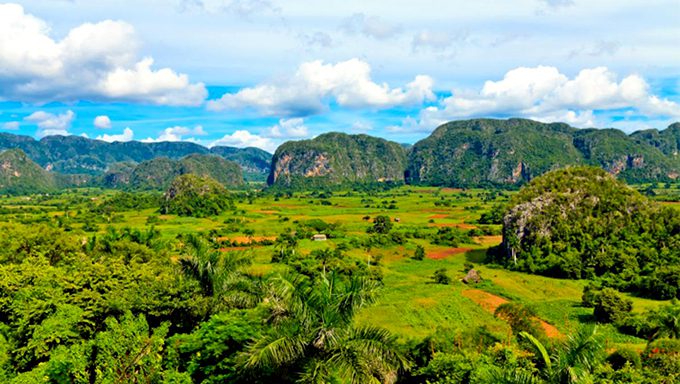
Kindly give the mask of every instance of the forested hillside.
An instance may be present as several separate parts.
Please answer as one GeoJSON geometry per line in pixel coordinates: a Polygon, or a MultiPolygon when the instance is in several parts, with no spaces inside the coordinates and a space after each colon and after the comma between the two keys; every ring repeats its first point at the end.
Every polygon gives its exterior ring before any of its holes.
{"type": "Polygon", "coordinates": [[[6,133],[0,133],[0,150],[16,148],[20,149],[26,153],[28,157],[45,169],[51,171],[69,174],[79,174],[98,175],[111,170],[115,163],[127,162],[138,163],[160,157],[165,157],[171,159],[179,159],[192,154],[214,154],[235,162],[241,165],[250,178],[264,181],[269,171],[268,164],[271,158],[271,154],[256,148],[238,148],[217,146],[210,149],[194,143],[186,142],[169,142],[147,143],[135,141],[110,143],[77,136],[50,136],[37,140],[27,136],[23,136],[6,133]]]}
{"type": "Polygon", "coordinates": [[[616,129],[576,129],[562,123],[547,124],[525,119],[494,120],[489,118],[446,123],[439,127],[427,138],[415,144],[410,152],[405,178],[407,183],[461,187],[492,186],[506,187],[522,184],[548,171],[568,165],[591,165],[601,167],[621,179],[630,182],[661,181],[673,180],[679,176],[680,162],[678,155],[678,143],[680,139],[680,129],[677,123],[662,131],[650,130],[627,135],[616,129]]]}
{"type": "Polygon", "coordinates": [[[403,182],[403,173],[406,166],[406,151],[400,144],[366,135],[349,135],[341,133],[327,133],[310,140],[286,142],[278,148],[272,160],[271,172],[268,180],[269,184],[280,187],[323,186],[345,185],[355,183],[396,182],[403,182]]]}

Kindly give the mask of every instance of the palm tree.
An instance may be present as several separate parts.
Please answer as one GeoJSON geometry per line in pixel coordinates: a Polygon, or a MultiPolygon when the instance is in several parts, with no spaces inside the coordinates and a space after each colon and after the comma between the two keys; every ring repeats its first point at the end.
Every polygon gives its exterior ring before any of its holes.
{"type": "Polygon", "coordinates": [[[224,304],[234,307],[253,307],[259,300],[258,283],[242,272],[242,268],[251,264],[252,258],[242,252],[229,252],[223,253],[214,249],[202,238],[194,234],[190,234],[186,237],[184,255],[179,261],[181,270],[185,276],[195,279],[206,297],[214,298],[216,302],[212,305],[219,310],[224,304]]]}
{"type": "Polygon", "coordinates": [[[269,307],[271,331],[248,347],[242,357],[242,367],[252,371],[274,371],[278,380],[288,379],[306,383],[328,382],[332,378],[338,378],[341,382],[354,383],[377,383],[394,381],[398,372],[408,368],[409,363],[397,349],[395,337],[385,330],[370,326],[354,327],[353,320],[359,309],[373,302],[375,298],[376,282],[360,277],[344,279],[334,271],[311,279],[299,274],[291,274],[279,277],[272,282],[270,295],[265,301],[269,307]]]}
{"type": "Polygon", "coordinates": [[[659,338],[674,338],[676,339],[680,338],[680,306],[675,299],[671,304],[672,305],[665,306],[653,313],[652,318],[657,325],[656,330],[652,336],[652,340],[655,340],[659,338]]]}
{"type": "Polygon", "coordinates": [[[538,358],[537,371],[533,373],[525,370],[505,371],[498,369],[492,372],[488,379],[488,383],[525,384],[536,384],[540,383],[555,384],[567,384],[588,383],[592,382],[592,374],[596,367],[600,365],[604,357],[604,347],[595,327],[583,327],[574,335],[569,336],[562,344],[555,347],[551,351],[535,337],[526,332],[521,332],[520,336],[529,341],[535,350],[536,357],[538,358]]]}

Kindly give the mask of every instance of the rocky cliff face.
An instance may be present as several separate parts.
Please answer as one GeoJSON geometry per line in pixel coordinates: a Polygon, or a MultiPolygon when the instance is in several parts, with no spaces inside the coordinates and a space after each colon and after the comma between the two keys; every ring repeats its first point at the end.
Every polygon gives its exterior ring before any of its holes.
{"type": "Polygon", "coordinates": [[[47,192],[56,189],[57,183],[55,176],[49,172],[43,169],[29,158],[24,152],[18,149],[11,149],[0,153],[0,193],[28,193],[47,192]]]}
{"type": "Polygon", "coordinates": [[[451,122],[438,127],[431,136],[415,144],[410,152],[405,181],[416,184],[466,187],[489,186],[506,186],[524,183],[548,171],[570,165],[597,165],[622,179],[632,182],[668,180],[678,178],[680,158],[675,156],[680,138],[680,125],[676,124],[661,132],[654,130],[628,136],[623,132],[612,129],[577,129],[561,123],[546,124],[524,119],[495,120],[491,119],[472,120],[451,122]]]}
{"type": "Polygon", "coordinates": [[[311,140],[307,140],[285,143],[279,147],[274,155],[268,181],[270,185],[289,186],[314,186],[350,183],[362,183],[392,181],[403,181],[403,174],[406,163],[406,151],[400,144],[365,135],[350,135],[339,133],[328,133],[311,140]]]}

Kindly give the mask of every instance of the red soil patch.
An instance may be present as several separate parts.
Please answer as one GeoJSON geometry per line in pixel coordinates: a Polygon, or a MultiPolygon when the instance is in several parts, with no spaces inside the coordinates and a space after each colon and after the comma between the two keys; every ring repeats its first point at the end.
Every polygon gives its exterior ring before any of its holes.
{"type": "Polygon", "coordinates": [[[216,240],[221,241],[235,241],[239,243],[248,244],[252,243],[253,242],[265,240],[276,240],[276,236],[255,236],[251,237],[245,236],[237,236],[235,237],[220,237],[216,240]]]}
{"type": "MultiPolygon", "coordinates": [[[[499,306],[508,302],[510,302],[506,299],[478,289],[463,290],[462,295],[470,299],[479,305],[485,310],[493,314],[499,306]]],[[[563,336],[556,327],[539,318],[537,318],[541,327],[542,327],[548,337],[553,338],[562,338],[563,336]]]]}
{"type": "Polygon", "coordinates": [[[430,223],[429,226],[438,227],[456,227],[462,229],[473,229],[478,228],[474,225],[462,223],[430,223]]]}
{"type": "Polygon", "coordinates": [[[267,215],[271,215],[279,213],[279,211],[271,210],[257,210],[256,213],[259,213],[267,215]]]}
{"type": "Polygon", "coordinates": [[[429,218],[434,219],[440,219],[448,217],[450,215],[444,214],[434,214],[436,215],[429,216],[429,218]]]}
{"type": "Polygon", "coordinates": [[[442,259],[458,254],[464,253],[471,250],[471,248],[448,248],[450,249],[446,249],[435,251],[429,252],[427,255],[428,258],[433,259],[442,259]]]}

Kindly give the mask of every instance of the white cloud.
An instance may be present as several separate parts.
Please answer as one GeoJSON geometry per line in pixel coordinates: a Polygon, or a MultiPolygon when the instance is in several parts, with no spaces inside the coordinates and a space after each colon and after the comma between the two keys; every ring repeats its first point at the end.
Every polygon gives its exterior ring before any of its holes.
{"type": "Polygon", "coordinates": [[[108,20],[97,23],[86,23],[71,29],[63,39],[58,41],[50,37],[50,28],[46,22],[25,12],[20,4],[0,4],[0,99],[35,102],[91,100],[100,101],[128,101],[167,105],[199,105],[206,99],[207,91],[202,83],[191,84],[186,75],[177,73],[167,67],[157,70],[151,68],[153,60],[149,58],[137,60],[137,41],[134,28],[125,22],[108,20]]]}
{"type": "Polygon", "coordinates": [[[193,137],[187,138],[183,136],[194,135],[207,135],[202,126],[198,125],[197,127],[191,128],[183,126],[177,126],[171,127],[164,129],[160,135],[156,138],[147,138],[140,141],[144,142],[164,142],[185,141],[198,142],[198,140],[193,137]]]}
{"type": "Polygon", "coordinates": [[[96,116],[93,122],[94,126],[101,129],[110,129],[112,125],[111,121],[109,117],[105,115],[96,116]]]}
{"type": "Polygon", "coordinates": [[[520,67],[507,72],[500,81],[487,81],[479,91],[454,91],[453,95],[440,101],[439,106],[426,108],[420,114],[420,122],[406,121],[402,125],[402,129],[428,127],[430,131],[437,126],[429,124],[460,118],[499,116],[519,116],[544,121],[564,121],[577,126],[592,126],[594,122],[594,111],[629,109],[635,110],[639,115],[649,118],[658,117],[680,117],[680,104],[651,94],[649,90],[649,86],[643,78],[634,74],[627,76],[619,81],[616,74],[604,67],[583,69],[572,79],[558,71],[555,67],[540,66],[531,68],[520,67]]]}
{"type": "Polygon", "coordinates": [[[132,129],[126,127],[122,134],[113,135],[105,134],[96,136],[96,139],[108,142],[125,142],[130,141],[134,138],[134,133],[132,129]]]}
{"type": "Polygon", "coordinates": [[[247,147],[255,147],[263,149],[270,152],[274,152],[278,144],[273,141],[272,139],[255,134],[253,134],[246,130],[238,130],[233,133],[225,136],[211,143],[209,147],[218,146],[229,146],[242,148],[247,147]]]}
{"type": "Polygon", "coordinates": [[[434,81],[429,76],[419,75],[403,88],[392,88],[388,85],[375,83],[371,79],[371,69],[369,64],[358,59],[352,59],[334,64],[326,64],[321,61],[314,61],[301,64],[295,74],[290,78],[242,89],[238,92],[225,94],[219,99],[208,102],[208,108],[214,110],[253,108],[266,115],[303,116],[319,113],[327,108],[327,104],[330,98],[341,106],[353,108],[386,108],[405,105],[416,105],[435,98],[432,89],[434,81]]]}
{"type": "Polygon", "coordinates": [[[6,130],[18,130],[20,126],[20,123],[17,121],[12,121],[8,122],[5,122],[2,127],[6,130]]]}
{"type": "Polygon", "coordinates": [[[304,119],[300,118],[293,118],[289,119],[283,119],[279,120],[279,123],[270,128],[266,132],[266,137],[275,138],[301,138],[309,136],[308,128],[304,124],[304,119]]]}
{"type": "Polygon", "coordinates": [[[362,133],[363,132],[367,132],[373,130],[373,126],[370,122],[362,121],[355,121],[352,125],[350,129],[353,132],[358,132],[362,133]]]}
{"type": "Polygon", "coordinates": [[[76,116],[74,112],[70,110],[66,112],[58,115],[42,111],[37,111],[26,117],[23,120],[34,123],[38,126],[38,132],[35,134],[39,137],[43,137],[53,135],[70,135],[68,130],[76,116]]]}
{"type": "Polygon", "coordinates": [[[390,38],[400,33],[403,29],[400,25],[388,22],[377,16],[371,16],[361,13],[356,13],[343,20],[341,27],[345,32],[353,34],[362,34],[368,37],[379,39],[385,39],[390,38]]]}
{"type": "Polygon", "coordinates": [[[557,8],[573,6],[575,4],[573,0],[539,0],[539,2],[540,2],[551,8],[557,8]]]}

